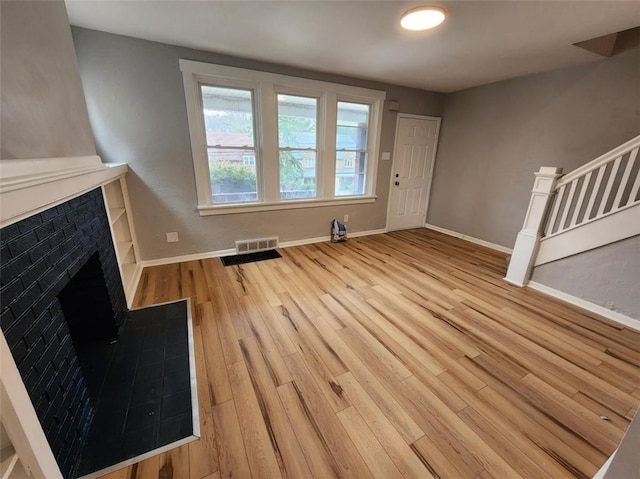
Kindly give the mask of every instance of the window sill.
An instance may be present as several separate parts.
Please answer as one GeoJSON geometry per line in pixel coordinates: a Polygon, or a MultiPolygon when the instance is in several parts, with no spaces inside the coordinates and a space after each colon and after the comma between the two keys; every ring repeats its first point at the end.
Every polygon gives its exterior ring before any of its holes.
{"type": "Polygon", "coordinates": [[[322,200],[296,200],[284,201],[276,203],[256,203],[229,205],[222,206],[198,205],[199,216],[203,216],[233,214],[264,211],[271,211],[292,209],[347,205],[372,203],[376,201],[377,196],[367,196],[347,197],[338,199],[322,200]]]}

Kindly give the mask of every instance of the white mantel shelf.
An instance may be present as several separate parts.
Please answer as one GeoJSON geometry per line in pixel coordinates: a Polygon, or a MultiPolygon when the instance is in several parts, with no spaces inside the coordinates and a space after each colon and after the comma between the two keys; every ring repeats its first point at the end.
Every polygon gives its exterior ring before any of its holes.
{"type": "Polygon", "coordinates": [[[4,227],[69,200],[112,181],[126,174],[129,167],[125,164],[105,164],[98,155],[81,157],[0,160],[0,227],[4,227]]]}

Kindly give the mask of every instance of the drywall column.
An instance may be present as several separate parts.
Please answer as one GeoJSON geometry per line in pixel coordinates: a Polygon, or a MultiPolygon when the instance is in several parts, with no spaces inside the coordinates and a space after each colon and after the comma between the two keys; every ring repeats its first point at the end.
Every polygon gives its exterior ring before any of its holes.
{"type": "Polygon", "coordinates": [[[530,201],[525,218],[523,228],[518,234],[505,280],[517,286],[524,286],[529,279],[537,251],[544,221],[555,187],[556,183],[562,172],[562,168],[542,167],[534,174],[536,178],[534,184],[530,201]]]}

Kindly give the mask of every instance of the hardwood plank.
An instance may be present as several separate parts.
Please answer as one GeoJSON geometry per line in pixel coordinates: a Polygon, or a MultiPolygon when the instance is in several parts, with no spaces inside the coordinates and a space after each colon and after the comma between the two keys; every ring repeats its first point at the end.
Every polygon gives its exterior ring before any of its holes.
{"type": "Polygon", "coordinates": [[[314,478],[318,479],[343,477],[339,466],[331,454],[330,446],[324,438],[312,409],[307,403],[302,394],[295,384],[291,382],[278,387],[277,390],[290,421],[295,427],[295,433],[314,478]]]}
{"type": "Polygon", "coordinates": [[[276,385],[281,385],[292,380],[291,375],[284,361],[279,348],[273,338],[269,329],[265,323],[268,319],[263,316],[261,310],[257,308],[251,296],[241,297],[241,302],[245,304],[247,309],[255,312],[249,318],[250,327],[253,335],[259,343],[266,361],[269,367],[269,371],[276,385]]]}
{"type": "Polygon", "coordinates": [[[414,396],[429,413],[439,416],[445,425],[450,428],[452,432],[461,443],[470,451],[472,451],[475,457],[484,467],[488,471],[497,477],[511,477],[515,478],[522,477],[490,447],[449,408],[423,384],[414,377],[411,377],[404,381],[410,389],[414,396]]]}
{"type": "Polygon", "coordinates": [[[343,313],[339,313],[344,322],[348,323],[348,328],[342,328],[338,332],[339,335],[348,332],[356,337],[361,341],[364,350],[371,351],[379,358],[381,363],[392,373],[399,379],[404,379],[410,376],[412,373],[386,344],[364,327],[356,320],[352,318],[349,312],[331,296],[327,295],[322,295],[321,299],[329,308],[335,311],[342,309],[343,313]]]}
{"type": "Polygon", "coordinates": [[[468,473],[456,456],[449,454],[445,454],[440,450],[435,442],[431,438],[429,434],[426,434],[410,445],[416,455],[435,478],[474,477],[476,476],[467,475],[468,473]]]}
{"type": "Polygon", "coordinates": [[[220,296],[216,304],[216,322],[218,329],[222,351],[224,355],[226,364],[230,365],[242,360],[242,356],[232,320],[224,296],[220,296]]]}
{"type": "Polygon", "coordinates": [[[229,375],[241,431],[252,476],[270,478],[282,478],[276,455],[275,445],[272,441],[271,431],[265,422],[247,369],[243,360],[229,366],[229,375]]]}
{"type": "Polygon", "coordinates": [[[341,424],[336,415],[324,398],[301,359],[299,353],[285,357],[288,367],[292,374],[299,396],[314,419],[314,423],[322,436],[323,441],[337,464],[343,477],[353,477],[364,478],[371,477],[371,473],[341,424]]]}
{"type": "Polygon", "coordinates": [[[552,420],[545,414],[536,408],[520,403],[514,404],[505,398],[501,390],[496,391],[490,386],[480,391],[480,396],[502,412],[512,424],[516,425],[526,431],[526,435],[545,452],[577,477],[586,478],[592,477],[606,460],[606,456],[568,429],[552,420]]]}
{"type": "Polygon", "coordinates": [[[299,444],[295,437],[292,427],[281,403],[274,384],[271,380],[266,363],[259,349],[258,343],[255,338],[244,338],[241,343],[241,347],[247,368],[263,421],[266,426],[275,456],[283,478],[289,478],[310,477],[310,472],[299,444]]]}
{"type": "Polygon", "coordinates": [[[190,467],[189,460],[188,445],[184,445],[164,453],[159,456],[159,466],[158,479],[182,479],[190,477],[190,467]]]}
{"type": "Polygon", "coordinates": [[[382,445],[395,465],[404,477],[420,478],[432,478],[430,472],[413,452],[397,431],[354,377],[352,373],[348,372],[335,379],[342,387],[375,436],[382,445]]]}
{"type": "Polygon", "coordinates": [[[337,414],[345,429],[354,443],[367,464],[374,477],[381,479],[398,478],[405,477],[398,469],[394,463],[358,411],[352,406],[351,406],[337,413],[337,414]]]}
{"type": "Polygon", "coordinates": [[[160,462],[160,454],[152,457],[131,466],[131,470],[126,479],[139,479],[156,478],[159,476],[160,462]]]}
{"type": "MultiPolygon", "coordinates": [[[[482,396],[464,386],[453,376],[448,373],[441,374],[438,378],[448,384],[462,395],[464,399],[488,424],[487,433],[493,432],[494,428],[499,432],[497,447],[510,447],[517,448],[521,455],[527,456],[536,464],[543,468],[549,477],[568,479],[576,476],[566,469],[551,456],[547,454],[538,442],[536,431],[543,430],[538,422],[533,421],[528,418],[519,418],[511,424],[509,414],[501,409],[496,408],[494,404],[484,400],[482,396]]],[[[482,428],[475,431],[481,436],[482,428]]],[[[491,386],[487,386],[488,391],[491,386]]]]}
{"type": "Polygon", "coordinates": [[[520,475],[525,478],[535,477],[540,479],[558,477],[547,474],[545,470],[528,457],[525,452],[521,451],[512,443],[507,440],[498,429],[485,419],[471,407],[467,407],[457,415],[473,430],[520,475]]]}
{"type": "Polygon", "coordinates": [[[219,330],[217,326],[217,321],[211,302],[199,304],[196,308],[196,319],[194,323],[194,335],[197,330],[200,344],[198,349],[202,354],[206,374],[203,378],[204,382],[208,387],[206,391],[206,395],[212,405],[218,404],[232,399],[232,394],[230,385],[222,347],[219,335],[219,330]]]}
{"type": "Polygon", "coordinates": [[[212,416],[214,424],[215,438],[215,443],[217,447],[217,458],[219,465],[221,476],[225,478],[247,478],[251,477],[250,469],[242,436],[240,424],[238,419],[234,401],[232,400],[217,405],[212,408],[212,416]]]}
{"type": "Polygon", "coordinates": [[[325,337],[334,347],[347,364],[349,370],[375,401],[379,408],[383,410],[386,415],[408,444],[424,434],[422,430],[400,404],[391,391],[395,391],[393,382],[385,386],[384,381],[386,376],[380,370],[375,368],[376,362],[364,363],[340,338],[339,333],[334,330],[326,323],[318,322],[318,326],[325,337]]]}
{"type": "Polygon", "coordinates": [[[320,358],[330,373],[334,376],[340,375],[347,371],[347,367],[341,358],[319,332],[313,321],[305,315],[288,293],[279,295],[283,304],[279,307],[280,313],[280,317],[286,318],[286,322],[293,327],[293,333],[289,327],[289,332],[293,334],[299,339],[298,346],[294,348],[296,353],[303,342],[304,347],[313,349],[320,358]]]}
{"type": "Polygon", "coordinates": [[[130,477],[132,470],[132,466],[120,469],[102,476],[100,477],[103,479],[130,479],[130,477]]]}
{"type": "MultiPolygon", "coordinates": [[[[387,389],[393,392],[404,386],[400,381],[410,376],[399,378],[397,376],[391,377],[380,367],[376,367],[377,364],[383,365],[382,359],[371,352],[349,328],[345,328],[337,333],[347,345],[362,359],[369,369],[376,371],[376,375],[382,384],[386,385],[387,389]]],[[[444,384],[435,376],[431,375],[425,371],[414,370],[419,378],[428,383],[438,397],[448,404],[452,410],[457,411],[464,409],[467,405],[454,391],[444,384]]]]}
{"type": "Polygon", "coordinates": [[[346,371],[346,367],[335,351],[331,348],[305,316],[303,312],[292,302],[290,297],[282,295],[283,305],[279,307],[281,314],[281,321],[288,326],[288,331],[293,341],[297,343],[297,348],[304,359],[310,373],[321,390],[325,398],[335,412],[339,411],[351,405],[333,379],[337,375],[327,366],[326,359],[330,361],[339,361],[338,368],[339,373],[346,371]]]}
{"type": "MultiPolygon", "coordinates": [[[[216,396],[212,381],[207,373],[206,364],[206,357],[203,346],[201,324],[203,307],[199,304],[196,308],[194,319],[194,350],[196,362],[196,379],[199,407],[200,429],[200,439],[188,443],[191,479],[199,479],[204,476],[218,470],[217,447],[215,440],[215,433],[212,415],[212,405],[216,403],[216,396]]],[[[222,363],[222,368],[226,371],[226,367],[222,363]]]]}

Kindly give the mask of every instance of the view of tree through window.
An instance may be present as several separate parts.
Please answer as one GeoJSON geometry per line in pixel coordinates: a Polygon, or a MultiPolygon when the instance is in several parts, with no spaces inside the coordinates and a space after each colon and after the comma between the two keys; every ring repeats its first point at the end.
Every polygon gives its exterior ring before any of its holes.
{"type": "Polygon", "coordinates": [[[234,203],[258,200],[255,141],[254,136],[254,120],[252,92],[248,90],[201,85],[201,89],[209,168],[213,203],[234,203]]]}
{"type": "Polygon", "coordinates": [[[280,199],[313,198],[317,196],[317,99],[313,98],[278,94],[278,131],[280,178],[280,199]]]}
{"type": "Polygon", "coordinates": [[[339,101],[337,107],[336,164],[335,196],[359,195],[364,194],[366,181],[367,157],[367,142],[370,105],[353,103],[339,101]]]}

